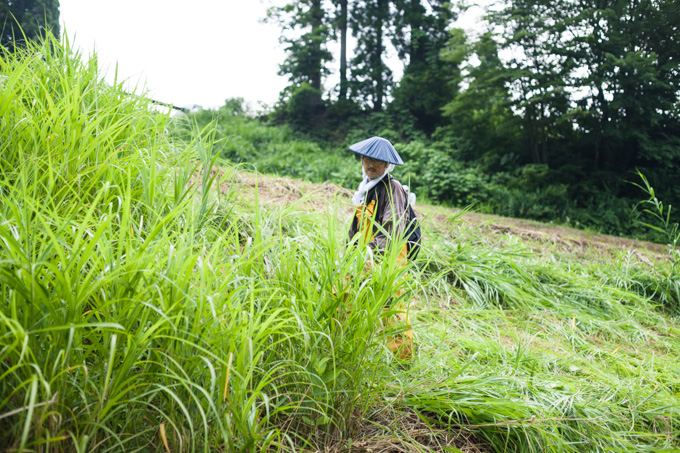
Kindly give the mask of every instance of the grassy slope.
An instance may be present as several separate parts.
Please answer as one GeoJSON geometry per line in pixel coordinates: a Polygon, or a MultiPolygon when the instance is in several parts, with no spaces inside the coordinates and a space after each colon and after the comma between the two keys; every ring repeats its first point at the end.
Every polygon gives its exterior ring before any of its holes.
{"type": "Polygon", "coordinates": [[[0,442],[10,450],[91,451],[256,451],[280,449],[355,451],[673,451],[680,447],[678,359],[679,343],[677,315],[679,282],[664,251],[624,241],[461,213],[422,205],[426,243],[419,263],[403,271],[390,259],[364,273],[363,252],[343,247],[350,213],[346,191],[278,178],[255,176],[227,167],[215,171],[209,130],[189,143],[173,142],[168,135],[168,118],[150,111],[147,101],[101,82],[95,59],[84,61],[63,43],[51,42],[1,62],[0,94],[0,442]],[[417,337],[416,357],[409,363],[397,363],[384,347],[386,334],[375,326],[392,294],[406,286],[417,337]],[[355,310],[343,310],[348,299],[355,310]]]}
{"type": "MultiPolygon", "coordinates": [[[[589,451],[598,449],[668,451],[680,447],[678,412],[680,408],[679,325],[677,319],[664,315],[664,307],[652,308],[654,295],[645,287],[655,266],[664,267],[668,260],[663,246],[533,222],[420,205],[418,209],[424,221],[427,266],[432,269],[423,273],[423,287],[412,299],[412,317],[417,336],[418,354],[411,366],[393,369],[393,382],[384,383],[386,398],[409,422],[396,423],[386,432],[367,431],[371,438],[362,441],[375,444],[413,442],[427,445],[423,438],[413,439],[423,428],[406,415],[414,408],[440,424],[450,417],[470,422],[455,425],[456,436],[445,441],[471,452],[476,448],[503,450],[511,445],[530,452],[537,437],[540,445],[589,451]],[[476,437],[456,437],[468,432],[476,437]]],[[[287,204],[300,211],[313,210],[323,215],[330,208],[346,221],[351,215],[348,191],[329,185],[317,185],[283,178],[243,173],[236,180],[243,206],[251,206],[255,185],[263,208],[276,209],[287,204]]]]}

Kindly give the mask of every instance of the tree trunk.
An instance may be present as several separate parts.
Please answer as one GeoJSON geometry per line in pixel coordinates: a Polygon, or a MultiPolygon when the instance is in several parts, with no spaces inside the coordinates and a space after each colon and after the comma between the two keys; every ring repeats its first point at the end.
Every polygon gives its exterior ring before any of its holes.
{"type": "Polygon", "coordinates": [[[547,165],[548,163],[548,146],[549,130],[547,126],[543,125],[541,128],[541,132],[542,136],[541,137],[542,141],[541,154],[541,163],[547,165]]]}
{"type": "Polygon", "coordinates": [[[425,13],[425,11],[421,4],[421,0],[411,0],[408,22],[409,22],[410,32],[409,55],[409,64],[423,60],[424,54],[420,40],[421,40],[421,33],[422,19],[425,13]]]}
{"type": "Polygon", "coordinates": [[[534,112],[535,106],[530,103],[525,107],[525,112],[526,134],[529,142],[529,146],[531,153],[533,164],[539,164],[541,160],[539,150],[538,132],[536,125],[536,120],[534,112]]]}
{"type": "Polygon", "coordinates": [[[339,21],[340,35],[340,85],[339,100],[347,100],[347,24],[347,6],[348,0],[340,0],[340,17],[339,21]]]}
{"type": "Polygon", "coordinates": [[[375,94],[374,111],[381,111],[383,103],[384,81],[384,66],[382,58],[384,50],[383,41],[383,28],[388,16],[388,0],[378,0],[378,14],[376,26],[376,46],[374,67],[375,81],[375,94]]]}
{"type": "MultiPolygon", "coordinates": [[[[321,90],[321,78],[322,66],[321,55],[322,53],[321,48],[322,44],[321,40],[315,40],[313,46],[314,44],[313,54],[318,56],[318,61],[314,62],[314,67],[313,72],[310,76],[310,83],[313,88],[321,90]]],[[[320,34],[323,20],[323,11],[321,5],[321,0],[312,0],[311,7],[311,17],[312,35],[316,36],[320,34]]]]}
{"type": "Polygon", "coordinates": [[[608,119],[607,108],[607,102],[604,96],[604,88],[601,83],[597,88],[598,92],[596,97],[599,103],[601,116],[596,127],[595,134],[596,134],[595,141],[595,146],[593,162],[593,169],[597,169],[600,165],[602,152],[601,153],[603,134],[604,130],[607,126],[608,119]]]}

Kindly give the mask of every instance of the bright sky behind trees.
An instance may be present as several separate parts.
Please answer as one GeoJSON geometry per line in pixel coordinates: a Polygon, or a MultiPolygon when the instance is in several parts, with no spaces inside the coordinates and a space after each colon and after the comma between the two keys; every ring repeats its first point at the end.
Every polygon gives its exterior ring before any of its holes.
{"type": "Polygon", "coordinates": [[[278,44],[279,29],[274,25],[260,22],[266,13],[266,5],[258,0],[197,0],[190,2],[182,0],[118,0],[114,1],[90,0],[60,0],[62,30],[87,54],[96,49],[102,70],[107,70],[107,80],[112,80],[117,61],[119,76],[130,79],[133,84],[144,80],[152,98],[182,106],[197,104],[206,107],[221,106],[226,98],[242,97],[251,102],[261,101],[272,105],[286,84],[285,78],[277,76],[278,66],[284,59],[284,53],[278,44]]]}
{"type": "MultiPolygon", "coordinates": [[[[107,80],[113,80],[117,61],[119,78],[129,79],[132,86],[145,84],[152,98],[180,106],[200,105],[207,108],[221,106],[227,98],[242,97],[257,109],[258,100],[272,106],[287,83],[287,78],[277,75],[279,64],[284,61],[285,54],[278,42],[280,31],[276,25],[263,23],[268,3],[261,0],[197,0],[190,2],[179,0],[119,0],[115,1],[93,0],[60,0],[60,18],[63,32],[87,54],[96,49],[102,70],[107,71],[107,80]]],[[[467,16],[468,23],[473,23],[481,13],[480,8],[474,8],[467,16]]],[[[400,68],[395,68],[395,75],[400,74],[400,68]]]]}

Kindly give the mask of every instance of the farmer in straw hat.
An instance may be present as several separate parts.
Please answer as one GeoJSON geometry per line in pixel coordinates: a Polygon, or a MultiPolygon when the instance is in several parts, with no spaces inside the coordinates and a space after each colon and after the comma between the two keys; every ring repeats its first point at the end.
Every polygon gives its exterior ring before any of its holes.
{"type": "MultiPolygon", "coordinates": [[[[363,178],[352,200],[356,209],[349,232],[350,241],[356,237],[370,248],[375,256],[384,254],[391,240],[403,237],[407,234],[409,217],[409,198],[411,198],[411,205],[415,203],[415,195],[407,193],[407,188],[390,175],[395,165],[404,165],[396,150],[388,140],[378,137],[373,137],[351,145],[349,149],[361,157],[363,178]]],[[[396,312],[385,324],[390,328],[394,327],[399,332],[390,339],[387,346],[400,359],[410,358],[413,353],[413,334],[407,312],[401,304],[396,312]]],[[[409,256],[409,246],[407,242],[399,251],[397,262],[402,266],[406,264],[409,256]]],[[[400,289],[395,296],[398,300],[405,292],[400,289]]]]}

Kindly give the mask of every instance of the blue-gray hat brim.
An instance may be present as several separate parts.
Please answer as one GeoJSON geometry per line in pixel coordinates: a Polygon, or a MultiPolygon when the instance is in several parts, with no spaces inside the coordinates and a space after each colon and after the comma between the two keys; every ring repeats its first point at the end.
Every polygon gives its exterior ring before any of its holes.
{"type": "Polygon", "coordinates": [[[373,137],[353,144],[348,148],[357,154],[396,165],[405,165],[394,147],[388,140],[380,137],[373,137]]]}

